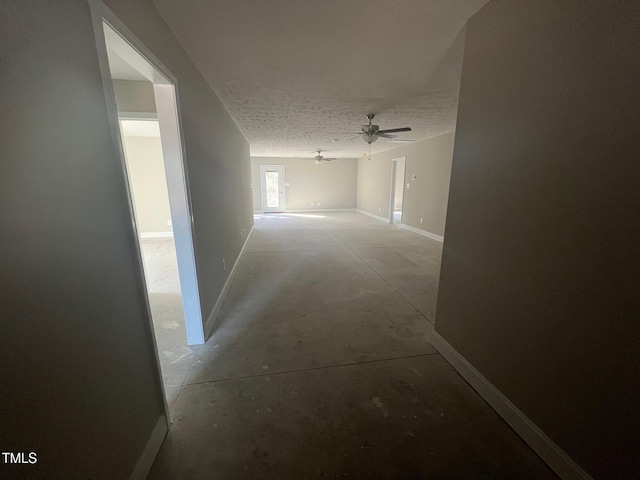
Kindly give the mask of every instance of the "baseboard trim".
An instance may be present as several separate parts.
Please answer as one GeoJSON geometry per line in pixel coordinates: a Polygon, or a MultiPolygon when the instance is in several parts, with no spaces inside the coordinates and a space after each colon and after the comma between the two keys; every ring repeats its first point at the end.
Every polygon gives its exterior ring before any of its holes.
{"type": "Polygon", "coordinates": [[[521,411],[455,349],[435,331],[432,331],[432,344],[453,367],[542,459],[562,480],[594,480],[521,411]]]}
{"type": "Polygon", "coordinates": [[[144,448],[136,464],[130,477],[130,480],[142,480],[146,479],[149,473],[166,435],[168,432],[168,423],[165,416],[161,415],[156,423],[144,448]]]}
{"type": "Polygon", "coordinates": [[[140,233],[140,237],[143,238],[167,238],[172,237],[174,236],[172,231],[167,231],[169,232],[148,232],[140,233]]]}
{"type": "Polygon", "coordinates": [[[252,226],[251,230],[247,236],[241,250],[225,283],[211,312],[205,323],[204,330],[204,334],[205,342],[209,339],[216,327],[219,314],[229,289],[237,272],[238,267],[247,245],[254,231],[254,227],[252,226]]]}
{"type": "Polygon", "coordinates": [[[357,209],[356,208],[356,212],[363,214],[383,222],[389,224],[389,219],[363,210],[357,209]]]}
{"type": "Polygon", "coordinates": [[[399,224],[399,227],[411,232],[431,239],[439,242],[443,244],[444,237],[432,233],[427,231],[421,230],[417,228],[404,224],[399,224]]]}

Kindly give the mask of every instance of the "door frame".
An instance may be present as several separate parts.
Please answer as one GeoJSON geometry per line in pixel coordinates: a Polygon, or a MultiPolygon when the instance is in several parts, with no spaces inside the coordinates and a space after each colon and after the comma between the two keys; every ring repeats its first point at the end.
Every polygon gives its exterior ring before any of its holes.
{"type": "MultiPolygon", "coordinates": [[[[176,208],[174,220],[174,206],[170,201],[172,223],[178,256],[178,238],[182,239],[186,250],[192,252],[186,268],[179,269],[181,289],[183,273],[189,278],[190,287],[195,286],[195,291],[188,292],[189,297],[197,296],[196,305],[190,305],[191,319],[199,320],[201,333],[199,336],[197,330],[188,343],[204,343],[204,331],[201,312],[196,269],[196,255],[188,174],[184,164],[185,154],[178,93],[178,83],[176,78],[101,0],[88,0],[92,21],[97,51],[97,57],[101,74],[107,114],[113,145],[116,152],[121,173],[121,194],[126,200],[130,221],[129,240],[133,254],[133,267],[137,280],[138,292],[144,309],[145,327],[148,336],[153,346],[153,353],[156,367],[154,371],[158,394],[162,400],[167,431],[171,426],[170,414],[164,389],[164,384],[146,282],[142,249],[127,169],[115,95],[108,58],[105,25],[111,28],[127,46],[131,48],[136,56],[145,61],[151,68],[143,74],[153,83],[159,122],[160,122],[160,110],[173,113],[171,120],[160,125],[166,176],[175,177],[176,171],[181,172],[180,182],[174,182],[174,194],[177,189],[182,191],[182,198],[176,208]],[[165,151],[165,147],[171,147],[170,153],[165,151]],[[166,157],[168,153],[171,158],[171,163],[166,157]],[[169,163],[173,164],[169,172],[169,163]]],[[[136,465],[135,471],[146,468],[146,466],[136,465]]],[[[186,312],[185,296],[183,291],[183,304],[186,312]]],[[[153,460],[145,459],[145,464],[153,460]]],[[[187,336],[189,340],[189,332],[187,328],[187,336]]]]}
{"type": "Polygon", "coordinates": [[[400,224],[402,224],[402,217],[404,210],[404,193],[406,177],[406,156],[403,156],[392,159],[391,164],[392,169],[391,174],[390,198],[389,209],[389,218],[388,220],[390,224],[394,224],[394,220],[395,200],[396,191],[397,169],[399,161],[404,161],[404,165],[403,184],[402,182],[403,190],[403,207],[402,205],[400,224]]]}
{"type": "Polygon", "coordinates": [[[260,165],[261,205],[261,211],[264,213],[285,213],[286,209],[286,197],[284,165],[260,165]],[[279,190],[281,197],[281,202],[279,210],[270,210],[264,209],[267,203],[266,194],[266,181],[264,173],[270,170],[267,169],[278,169],[281,173],[279,176],[279,190]]]}

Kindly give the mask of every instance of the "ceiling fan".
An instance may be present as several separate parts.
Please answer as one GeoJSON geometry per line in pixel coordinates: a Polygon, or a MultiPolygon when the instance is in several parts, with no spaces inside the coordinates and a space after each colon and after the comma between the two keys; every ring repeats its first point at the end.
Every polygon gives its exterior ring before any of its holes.
{"type": "Polygon", "coordinates": [[[314,158],[315,163],[319,165],[324,162],[328,162],[330,161],[337,160],[337,158],[325,158],[325,157],[321,155],[322,150],[320,149],[315,149],[317,150],[313,150],[318,153],[317,154],[314,158]]]}
{"type": "Polygon", "coordinates": [[[371,113],[367,115],[370,124],[366,125],[362,125],[362,130],[360,134],[365,142],[369,144],[374,143],[379,137],[386,138],[395,138],[395,135],[390,135],[391,133],[402,132],[406,132],[411,131],[411,127],[406,127],[396,128],[392,129],[380,130],[378,125],[373,125],[372,122],[376,114],[371,113]]]}

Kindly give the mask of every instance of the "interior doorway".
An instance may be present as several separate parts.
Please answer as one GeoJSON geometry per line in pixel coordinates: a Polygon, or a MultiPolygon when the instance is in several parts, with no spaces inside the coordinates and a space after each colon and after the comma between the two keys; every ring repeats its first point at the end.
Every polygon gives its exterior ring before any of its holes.
{"type": "Polygon", "coordinates": [[[284,170],[284,166],[270,165],[261,165],[260,168],[262,211],[265,213],[284,213],[285,209],[285,193],[284,170]]]}
{"type": "Polygon", "coordinates": [[[401,224],[404,199],[405,181],[405,177],[406,157],[400,157],[392,160],[391,192],[390,199],[390,212],[389,223],[394,224],[401,224]]]}
{"type": "Polygon", "coordinates": [[[110,119],[112,123],[115,140],[119,148],[138,250],[138,266],[142,277],[141,286],[147,300],[148,313],[154,337],[161,383],[167,404],[173,403],[193,358],[193,353],[189,346],[205,342],[197,279],[188,180],[183,162],[183,149],[174,77],[136,40],[131,33],[105,10],[105,15],[95,16],[96,34],[110,119]]]}

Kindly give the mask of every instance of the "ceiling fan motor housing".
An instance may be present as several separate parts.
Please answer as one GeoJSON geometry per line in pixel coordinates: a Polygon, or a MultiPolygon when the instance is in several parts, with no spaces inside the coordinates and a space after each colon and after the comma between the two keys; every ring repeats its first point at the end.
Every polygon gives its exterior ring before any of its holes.
{"type": "Polygon", "coordinates": [[[362,135],[363,139],[366,143],[370,144],[376,141],[380,137],[378,136],[379,126],[377,125],[362,125],[362,135]]]}

